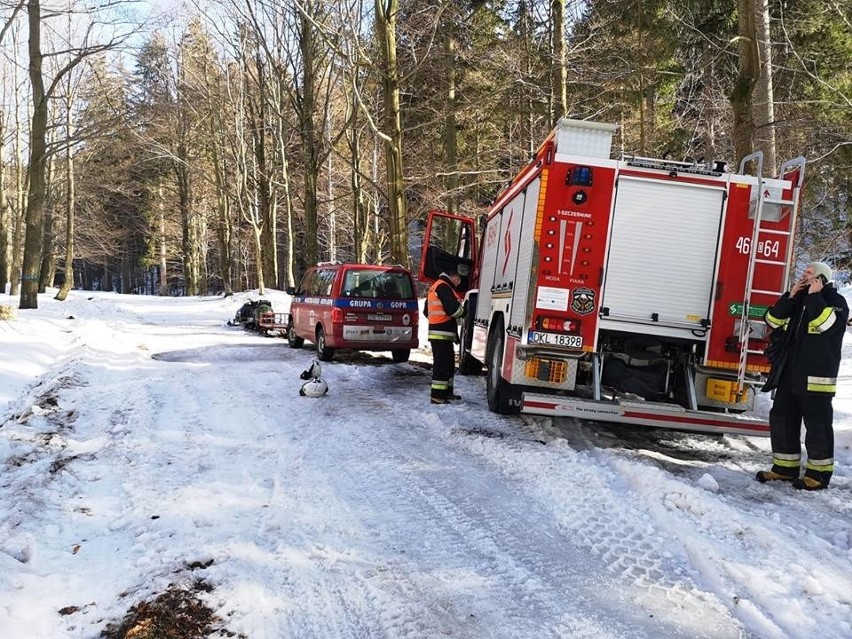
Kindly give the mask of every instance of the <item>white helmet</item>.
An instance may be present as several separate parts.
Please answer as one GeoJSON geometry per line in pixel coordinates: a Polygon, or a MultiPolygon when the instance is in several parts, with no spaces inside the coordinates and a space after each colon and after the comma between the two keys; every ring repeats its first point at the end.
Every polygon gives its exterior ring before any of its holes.
{"type": "Polygon", "coordinates": [[[328,386],[326,382],[319,378],[312,378],[303,384],[299,392],[300,396],[315,397],[323,397],[328,391],[328,386]]]}
{"type": "Polygon", "coordinates": [[[313,379],[319,379],[321,375],[321,365],[318,360],[314,360],[312,364],[304,371],[300,375],[300,379],[306,380],[313,379]]]}

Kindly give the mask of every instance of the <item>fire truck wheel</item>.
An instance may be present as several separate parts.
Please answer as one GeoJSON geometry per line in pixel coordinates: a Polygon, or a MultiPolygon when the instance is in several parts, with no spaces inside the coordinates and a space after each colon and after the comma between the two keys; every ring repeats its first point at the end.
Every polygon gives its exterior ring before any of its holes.
{"type": "Polygon", "coordinates": [[[296,335],[294,324],[293,326],[292,321],[288,326],[286,334],[288,345],[292,348],[298,349],[302,347],[304,343],[304,339],[296,335]]]}
{"type": "Polygon", "coordinates": [[[482,363],[474,357],[462,346],[460,350],[459,359],[458,371],[460,375],[479,375],[482,371],[482,363]]]}
{"type": "Polygon", "coordinates": [[[486,383],[488,407],[491,411],[502,414],[515,414],[520,412],[520,388],[507,382],[501,375],[505,340],[504,324],[502,318],[498,318],[492,325],[492,329],[489,335],[489,346],[487,350],[488,370],[486,383]]]}
{"type": "Polygon", "coordinates": [[[397,363],[402,363],[408,361],[410,356],[410,349],[392,349],[391,353],[393,361],[397,363]]]}
{"type": "Polygon", "coordinates": [[[462,324],[460,342],[458,371],[460,375],[479,375],[482,371],[482,363],[477,359],[471,355],[469,350],[472,344],[472,333],[473,329],[472,322],[472,316],[467,316],[462,324]]]}
{"type": "Polygon", "coordinates": [[[318,327],[316,333],[316,350],[317,358],[321,361],[330,361],[334,358],[335,349],[327,346],[324,331],[322,327],[318,327]]]}

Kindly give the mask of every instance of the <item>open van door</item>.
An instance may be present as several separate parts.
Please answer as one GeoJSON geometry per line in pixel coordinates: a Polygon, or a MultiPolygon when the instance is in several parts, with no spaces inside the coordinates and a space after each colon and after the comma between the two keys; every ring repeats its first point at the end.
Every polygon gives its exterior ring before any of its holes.
{"type": "Polygon", "coordinates": [[[430,283],[437,279],[442,272],[456,271],[463,278],[459,288],[463,293],[470,289],[476,269],[476,222],[471,218],[440,211],[430,211],[428,215],[418,276],[421,281],[430,283]]]}

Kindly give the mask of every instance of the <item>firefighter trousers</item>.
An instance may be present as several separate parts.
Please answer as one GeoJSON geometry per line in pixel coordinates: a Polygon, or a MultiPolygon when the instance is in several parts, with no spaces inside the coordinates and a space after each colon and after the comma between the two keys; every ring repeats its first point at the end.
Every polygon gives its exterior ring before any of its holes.
{"type": "Polygon", "coordinates": [[[453,340],[447,339],[429,339],[433,354],[433,364],[431,390],[431,398],[444,399],[450,397],[453,393],[455,363],[454,344],[453,340]]]}
{"type": "Polygon", "coordinates": [[[782,375],[769,416],[771,444],[773,453],[773,471],[798,475],[801,461],[801,427],[803,421],[806,430],[805,437],[805,447],[808,458],[805,474],[827,483],[833,471],[833,453],[834,443],[832,395],[821,396],[816,394],[798,394],[793,392],[791,376],[786,370],[782,375]]]}

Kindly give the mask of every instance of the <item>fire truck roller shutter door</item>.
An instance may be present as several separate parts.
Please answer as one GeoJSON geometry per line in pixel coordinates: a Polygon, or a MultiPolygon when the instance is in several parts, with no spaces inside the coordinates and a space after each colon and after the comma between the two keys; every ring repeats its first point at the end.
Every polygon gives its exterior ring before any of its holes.
{"type": "Polygon", "coordinates": [[[647,334],[669,335],[702,329],[701,320],[709,317],[724,195],[722,188],[666,183],[653,180],[621,176],[614,211],[604,294],[602,305],[610,309],[609,325],[634,321],[648,326],[647,334]]]}

